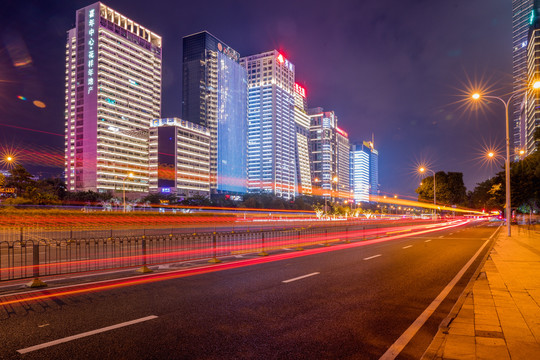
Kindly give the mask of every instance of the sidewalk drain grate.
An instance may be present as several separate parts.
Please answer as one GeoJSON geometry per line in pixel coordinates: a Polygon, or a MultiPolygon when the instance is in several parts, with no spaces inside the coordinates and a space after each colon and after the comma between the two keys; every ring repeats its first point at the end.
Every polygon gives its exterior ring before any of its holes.
{"type": "Polygon", "coordinates": [[[475,335],[476,337],[495,338],[500,338],[504,339],[503,333],[502,332],[494,331],[487,331],[477,330],[475,331],[475,335]]]}

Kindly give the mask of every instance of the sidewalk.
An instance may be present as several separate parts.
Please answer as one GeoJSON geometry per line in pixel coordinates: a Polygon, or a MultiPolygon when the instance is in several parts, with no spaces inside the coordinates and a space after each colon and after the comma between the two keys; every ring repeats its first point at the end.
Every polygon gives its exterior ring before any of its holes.
{"type": "Polygon", "coordinates": [[[524,226],[512,226],[512,235],[509,239],[506,235],[506,228],[500,228],[496,242],[480,272],[466,296],[456,317],[450,321],[448,327],[441,327],[430,347],[424,355],[423,359],[540,359],[540,226],[532,227],[524,226]]]}

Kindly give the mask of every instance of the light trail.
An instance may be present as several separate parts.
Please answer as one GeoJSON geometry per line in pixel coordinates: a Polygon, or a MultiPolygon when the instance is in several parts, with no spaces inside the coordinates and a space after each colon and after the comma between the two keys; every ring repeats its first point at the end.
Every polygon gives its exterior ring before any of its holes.
{"type": "MultiPolygon", "coordinates": [[[[388,237],[352,243],[339,244],[331,247],[325,247],[310,249],[302,252],[298,252],[278,254],[267,257],[243,260],[230,263],[222,263],[190,269],[177,270],[160,274],[140,275],[136,277],[125,280],[114,280],[101,282],[97,285],[93,286],[92,284],[78,285],[66,288],[70,290],[55,291],[51,289],[44,291],[37,291],[38,295],[34,295],[1,301],[0,306],[22,303],[93,292],[109,290],[127,286],[140,285],[160,281],[169,280],[221,271],[266,263],[276,261],[286,260],[300,257],[363,246],[390,241],[416,235],[425,234],[464,225],[470,221],[460,221],[444,225],[436,229],[426,229],[413,233],[395,235],[388,237]]],[[[0,296],[0,298],[6,297],[21,296],[21,294],[14,294],[10,295],[0,296]]],[[[29,294],[34,294],[37,292],[32,292],[29,294]]]]}

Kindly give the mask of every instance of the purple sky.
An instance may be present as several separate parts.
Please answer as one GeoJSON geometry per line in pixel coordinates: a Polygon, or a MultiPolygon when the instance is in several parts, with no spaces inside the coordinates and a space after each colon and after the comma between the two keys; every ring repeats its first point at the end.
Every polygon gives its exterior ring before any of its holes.
{"type": "MultiPolygon", "coordinates": [[[[487,0],[449,1],[419,0],[288,1],[282,2],[205,0],[193,1],[163,1],[109,0],[106,4],[163,37],[163,86],[162,117],[181,116],[182,37],[202,30],[209,31],[245,56],[277,48],[296,66],[297,81],[306,87],[309,107],[321,106],[337,113],[341,128],[348,132],[352,141],[368,140],[374,132],[376,147],[379,151],[379,179],[383,193],[413,195],[419,179],[414,170],[420,160],[429,160],[434,170],[463,172],[466,185],[469,190],[498,171],[498,165],[484,166],[479,158],[483,144],[504,145],[504,110],[502,105],[492,103],[487,113],[473,113],[455,104],[468,79],[482,79],[495,88],[494,94],[505,95],[511,90],[511,2],[487,0]]],[[[64,132],[64,58],[66,31],[74,26],[76,10],[91,3],[86,1],[7,1],[0,16],[0,125],[0,145],[43,154],[42,160],[24,163],[33,171],[44,170],[50,173],[61,173],[60,167],[38,167],[37,163],[61,163],[64,137],[5,126],[12,125],[60,134],[64,132]],[[13,49],[32,58],[30,66],[15,68],[13,64],[13,49]],[[48,106],[42,109],[32,106],[33,99],[42,101],[48,106]],[[17,95],[26,96],[27,101],[18,100],[17,95]]]]}

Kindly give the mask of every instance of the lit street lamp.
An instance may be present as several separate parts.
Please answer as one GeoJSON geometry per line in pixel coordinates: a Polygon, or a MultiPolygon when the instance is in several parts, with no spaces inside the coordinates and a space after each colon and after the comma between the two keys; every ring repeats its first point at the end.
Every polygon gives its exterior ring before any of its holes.
{"type": "MultiPolygon", "coordinates": [[[[338,176],[334,176],[332,180],[332,183],[336,185],[336,189],[335,192],[338,192],[338,184],[337,186],[338,180],[338,176]]],[[[334,192],[333,194],[333,186],[331,183],[331,195],[334,194],[332,201],[333,202],[337,202],[337,196],[334,192]]]]}
{"type": "MultiPolygon", "coordinates": [[[[417,170],[421,173],[423,173],[427,171],[432,173],[433,175],[433,186],[434,198],[433,202],[435,206],[436,204],[436,173],[432,170],[424,168],[426,167],[421,167],[417,170]]],[[[436,211],[435,208],[434,211],[436,211]]]]}
{"type": "MultiPolygon", "coordinates": [[[[512,236],[511,235],[511,203],[510,180],[510,150],[509,127],[509,104],[512,99],[517,95],[524,95],[520,92],[515,92],[506,101],[501,98],[496,96],[482,95],[478,93],[471,94],[472,100],[478,100],[482,97],[492,99],[496,99],[502,102],[505,108],[505,115],[506,137],[506,159],[505,163],[506,197],[506,211],[507,233],[508,237],[512,236]]],[[[537,81],[532,84],[532,88],[536,90],[540,89],[540,81],[537,81]]]]}
{"type": "Polygon", "coordinates": [[[127,176],[123,178],[123,211],[125,214],[126,210],[126,205],[125,188],[125,183],[127,178],[133,178],[133,174],[131,171],[127,176]]]}

